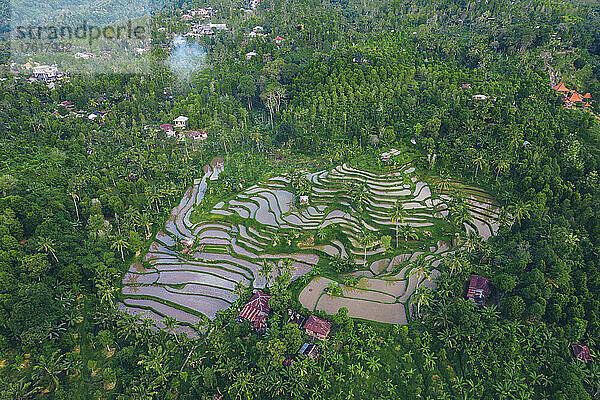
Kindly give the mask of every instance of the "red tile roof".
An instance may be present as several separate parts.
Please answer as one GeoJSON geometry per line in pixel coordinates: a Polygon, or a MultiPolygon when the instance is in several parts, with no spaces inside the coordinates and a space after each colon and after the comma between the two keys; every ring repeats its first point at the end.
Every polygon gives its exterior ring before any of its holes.
{"type": "MultiPolygon", "coordinates": [[[[240,317],[254,323],[260,315],[265,317],[269,314],[270,308],[268,302],[271,296],[264,293],[260,291],[257,291],[246,305],[240,314],[240,317]]],[[[265,318],[262,318],[263,323],[265,318]]]]}
{"type": "Polygon", "coordinates": [[[475,298],[476,291],[481,290],[484,296],[488,296],[491,292],[491,289],[490,285],[491,281],[487,278],[482,277],[478,275],[471,275],[471,277],[467,294],[467,298],[475,298]]]}
{"type": "Polygon", "coordinates": [[[304,330],[308,330],[320,335],[327,336],[329,333],[332,326],[332,323],[328,321],[322,319],[313,315],[310,315],[304,326],[304,330]]]}
{"type": "Polygon", "coordinates": [[[589,92],[583,95],[584,100],[585,99],[592,99],[592,97],[590,93],[589,92]]]}
{"type": "Polygon", "coordinates": [[[553,89],[559,92],[569,92],[570,90],[565,86],[563,82],[560,82],[560,83],[553,87],[553,89]]]}
{"type": "Polygon", "coordinates": [[[159,127],[166,132],[169,131],[173,131],[173,125],[171,124],[166,123],[159,126],[159,127]]]}
{"type": "Polygon", "coordinates": [[[575,91],[573,91],[573,94],[569,97],[569,101],[572,103],[581,102],[583,101],[583,97],[578,93],[575,91]]]}
{"type": "Polygon", "coordinates": [[[588,346],[576,344],[571,344],[571,346],[574,356],[578,359],[585,362],[590,361],[592,361],[592,358],[590,354],[588,346]]]}

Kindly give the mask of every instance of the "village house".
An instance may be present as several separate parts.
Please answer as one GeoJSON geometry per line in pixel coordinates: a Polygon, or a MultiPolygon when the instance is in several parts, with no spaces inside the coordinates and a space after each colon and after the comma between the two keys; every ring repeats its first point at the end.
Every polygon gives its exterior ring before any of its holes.
{"type": "Polygon", "coordinates": [[[308,205],[309,201],[309,197],[306,195],[303,195],[299,196],[299,204],[302,205],[308,205]]]}
{"type": "Polygon", "coordinates": [[[219,30],[217,31],[226,30],[224,31],[228,30],[227,25],[224,23],[210,23],[209,26],[212,30],[212,28],[219,30]]]}
{"type": "Polygon", "coordinates": [[[310,336],[317,339],[321,340],[326,341],[332,326],[332,323],[320,318],[313,315],[310,315],[304,326],[305,333],[310,336]]]}
{"type": "Polygon", "coordinates": [[[162,124],[158,127],[164,131],[167,137],[171,137],[176,135],[176,133],[174,129],[172,124],[162,124]]]}
{"type": "Polygon", "coordinates": [[[579,360],[583,362],[593,361],[593,359],[590,354],[589,348],[588,347],[584,345],[576,344],[572,343],[571,346],[572,352],[573,350],[573,355],[579,360]]]}
{"type": "Polygon", "coordinates": [[[207,139],[208,135],[206,131],[188,131],[179,135],[179,141],[183,141],[187,137],[197,140],[203,140],[207,139]]]}
{"type": "Polygon", "coordinates": [[[86,60],[94,57],[94,54],[92,53],[84,53],[78,52],[74,54],[74,58],[78,59],[82,59],[86,60]]]}
{"type": "Polygon", "coordinates": [[[584,108],[584,109],[588,109],[593,101],[591,94],[589,93],[582,95],[575,90],[572,90],[566,87],[566,85],[562,82],[561,82],[553,87],[557,94],[562,97],[563,107],[567,109],[571,109],[575,106],[580,106],[584,108]]]}
{"type": "Polygon", "coordinates": [[[57,65],[48,66],[50,65],[41,65],[32,67],[33,78],[38,81],[45,82],[52,82],[58,79],[62,78],[63,73],[59,71],[57,65]]]}
{"type": "Polygon", "coordinates": [[[471,276],[467,293],[467,299],[468,299],[479,305],[483,305],[491,293],[491,281],[487,278],[482,277],[478,275],[471,275],[471,276]]]}
{"type": "Polygon", "coordinates": [[[277,36],[275,39],[276,44],[279,45],[283,42],[284,39],[280,36],[277,36]]]}
{"type": "Polygon", "coordinates": [[[257,53],[253,51],[248,53],[247,53],[245,57],[246,57],[246,60],[251,60],[255,55],[256,57],[257,53]]]}
{"type": "Polygon", "coordinates": [[[74,110],[74,105],[72,102],[68,101],[64,101],[59,103],[60,106],[64,106],[68,112],[70,112],[74,110]]]}
{"type": "Polygon", "coordinates": [[[298,352],[299,355],[302,355],[314,359],[318,357],[320,353],[318,347],[318,346],[313,343],[307,343],[304,343],[298,352]]]}
{"type": "Polygon", "coordinates": [[[184,130],[185,130],[187,126],[187,122],[189,119],[188,117],[184,116],[180,116],[174,119],[175,124],[174,125],[174,126],[177,130],[177,128],[184,130]]]}
{"type": "Polygon", "coordinates": [[[251,323],[254,330],[258,332],[265,332],[267,328],[266,318],[267,318],[270,311],[269,300],[271,296],[266,294],[261,291],[257,291],[252,297],[249,302],[245,305],[238,318],[239,322],[247,321],[251,323]]]}

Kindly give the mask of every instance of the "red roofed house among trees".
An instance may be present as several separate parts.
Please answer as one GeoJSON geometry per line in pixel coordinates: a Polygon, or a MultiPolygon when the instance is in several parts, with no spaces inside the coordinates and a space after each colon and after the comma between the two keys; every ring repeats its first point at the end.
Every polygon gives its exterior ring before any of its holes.
{"type": "Polygon", "coordinates": [[[552,88],[558,92],[563,93],[567,93],[571,91],[565,86],[566,85],[562,82],[552,88]]]}
{"type": "Polygon", "coordinates": [[[583,96],[578,93],[575,91],[574,90],[572,94],[569,98],[569,101],[572,103],[576,103],[584,101],[583,100],[583,96]]]}
{"type": "Polygon", "coordinates": [[[172,124],[165,123],[165,124],[160,125],[160,129],[161,129],[166,132],[171,131],[175,130],[174,129],[172,124]]]}
{"type": "Polygon", "coordinates": [[[283,41],[283,39],[281,36],[277,36],[275,39],[276,44],[280,45],[279,44],[283,41]]]}
{"type": "Polygon", "coordinates": [[[472,301],[478,304],[483,304],[486,298],[488,298],[491,293],[491,282],[489,279],[482,277],[478,275],[471,275],[469,286],[467,293],[467,298],[472,301]]]}
{"type": "Polygon", "coordinates": [[[239,316],[239,320],[246,320],[252,323],[255,330],[264,332],[266,329],[266,318],[270,311],[269,303],[268,303],[271,296],[259,291],[257,291],[243,309],[239,316]]]}
{"type": "Polygon", "coordinates": [[[304,326],[305,331],[307,335],[314,337],[321,340],[326,340],[332,326],[331,322],[327,321],[313,315],[310,315],[304,326]]]}
{"type": "Polygon", "coordinates": [[[588,346],[576,344],[571,344],[571,346],[574,356],[581,361],[586,362],[591,361],[593,360],[590,354],[588,346]]]}

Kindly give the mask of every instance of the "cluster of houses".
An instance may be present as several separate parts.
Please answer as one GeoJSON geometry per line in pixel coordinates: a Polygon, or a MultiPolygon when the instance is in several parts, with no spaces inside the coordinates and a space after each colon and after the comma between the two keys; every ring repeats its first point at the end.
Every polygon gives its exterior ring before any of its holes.
{"type": "Polygon", "coordinates": [[[107,113],[106,111],[94,111],[90,113],[83,111],[76,111],[73,103],[69,101],[63,101],[59,103],[52,114],[60,118],[72,117],[79,118],[86,118],[90,121],[95,122],[103,121],[107,113]],[[66,113],[60,111],[59,108],[62,108],[63,106],[66,111],[66,113]]]}
{"type": "Polygon", "coordinates": [[[555,86],[553,88],[558,95],[562,97],[563,105],[564,108],[570,109],[574,107],[582,107],[586,109],[590,108],[594,100],[592,98],[591,94],[587,93],[583,95],[579,94],[576,90],[569,89],[562,81],[555,86]]]}
{"type": "Polygon", "coordinates": [[[165,123],[159,126],[161,130],[163,130],[168,137],[176,137],[180,141],[184,141],[188,137],[197,140],[204,140],[208,138],[208,134],[205,130],[197,131],[187,130],[187,122],[189,118],[185,116],[179,116],[174,119],[174,124],[165,123]]]}
{"type": "MultiPolygon", "coordinates": [[[[332,327],[332,323],[316,316],[311,315],[306,319],[300,314],[292,310],[288,310],[289,317],[288,322],[297,324],[299,328],[303,330],[307,336],[308,340],[303,344],[298,353],[300,355],[315,358],[319,356],[319,350],[314,340],[326,341],[330,332],[332,327]]],[[[239,322],[248,321],[255,332],[260,333],[265,333],[267,329],[267,319],[270,311],[269,300],[271,296],[261,291],[256,291],[237,317],[239,322]]],[[[293,360],[287,358],[283,364],[287,366],[292,364],[293,360]]]]}
{"type": "Polygon", "coordinates": [[[228,29],[225,23],[204,23],[200,24],[192,24],[192,29],[188,32],[183,35],[189,37],[194,37],[211,36],[215,34],[215,30],[220,31],[227,31],[228,29]]]}
{"type": "Polygon", "coordinates": [[[16,63],[11,64],[11,73],[15,75],[15,79],[19,79],[19,77],[27,76],[26,81],[30,83],[38,82],[47,84],[52,89],[54,88],[56,83],[67,79],[66,74],[59,70],[57,65],[41,65],[37,63],[28,62],[21,65],[14,64],[16,63]]]}
{"type": "Polygon", "coordinates": [[[181,16],[181,19],[185,21],[190,21],[196,19],[208,19],[215,15],[219,11],[210,7],[205,8],[195,9],[190,10],[181,16]]]}
{"type": "MultiPolygon", "coordinates": [[[[211,36],[215,34],[215,31],[227,31],[229,27],[224,23],[215,23],[205,21],[210,20],[219,11],[210,7],[204,8],[190,10],[181,16],[181,21],[188,22],[191,24],[191,29],[183,36],[190,37],[194,37],[211,36]]],[[[158,31],[165,31],[166,27],[161,27],[158,31]]]]}

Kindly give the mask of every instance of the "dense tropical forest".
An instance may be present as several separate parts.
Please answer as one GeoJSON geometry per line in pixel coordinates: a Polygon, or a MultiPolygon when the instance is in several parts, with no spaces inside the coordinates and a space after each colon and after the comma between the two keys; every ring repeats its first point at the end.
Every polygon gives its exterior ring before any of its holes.
{"type": "MultiPolygon", "coordinates": [[[[0,399],[418,399],[600,399],[600,368],[597,359],[585,363],[574,358],[570,343],[585,344],[595,358],[600,344],[600,6],[592,1],[369,1],[265,0],[249,13],[244,2],[172,2],[155,14],[151,75],[73,75],[54,87],[20,78],[4,65],[0,87],[0,399]],[[299,165],[315,171],[346,163],[382,170],[378,154],[390,148],[401,149],[420,172],[434,177],[440,191],[456,179],[484,189],[496,198],[508,220],[487,242],[456,227],[451,233],[465,246],[442,261],[437,286],[420,297],[419,310],[407,324],[392,325],[348,317],[345,308],[333,315],[318,314],[334,324],[328,341],[319,342],[320,357],[296,357],[306,338],[297,325],[288,323],[288,308],[309,315],[297,299],[305,281],[282,273],[272,280],[267,333],[259,334],[235,319],[252,294],[252,287],[236,287],[240,297],[227,309],[194,324],[195,337],[176,333],[172,317],[159,329],[150,321],[119,311],[124,276],[133,262],[146,252],[178,202],[214,157],[223,157],[226,167],[205,201],[213,204],[276,174],[293,174],[299,165]],[[206,53],[206,61],[185,78],[171,70],[172,37],[188,31],[180,16],[198,7],[213,7],[229,30],[193,39],[206,53]],[[479,307],[464,297],[471,273],[487,277],[494,285],[494,305],[479,307]],[[207,140],[177,140],[158,127],[185,114],[190,129],[207,131],[207,140]],[[567,107],[553,88],[559,83],[598,100],[587,107],[567,107]],[[248,38],[256,25],[264,28],[265,36],[248,38]],[[67,107],[80,110],[84,117],[74,117],[67,107]],[[101,120],[86,116],[101,111],[101,120]],[[288,157],[295,162],[273,162],[288,157]]],[[[397,231],[390,230],[389,252],[397,251],[397,231]]],[[[328,268],[353,269],[333,258],[328,268]]]]}

